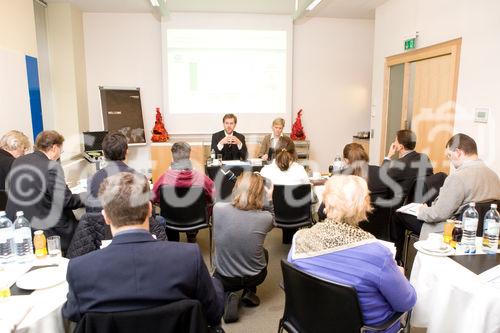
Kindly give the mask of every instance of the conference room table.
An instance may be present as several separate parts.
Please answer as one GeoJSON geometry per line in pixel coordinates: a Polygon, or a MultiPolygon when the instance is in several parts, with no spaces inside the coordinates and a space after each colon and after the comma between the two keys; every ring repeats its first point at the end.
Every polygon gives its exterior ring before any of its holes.
{"type": "MultiPolygon", "coordinates": [[[[426,328],[428,333],[441,333],[445,332],[462,333],[500,333],[500,264],[500,254],[494,255],[479,254],[471,256],[452,257],[440,256],[432,256],[418,251],[413,266],[410,281],[417,293],[417,302],[413,310],[410,326],[426,328]],[[481,273],[480,264],[489,261],[496,260],[497,265],[486,270],[480,274],[476,274],[472,270],[481,273]],[[480,261],[476,265],[474,261],[480,261]]],[[[481,238],[477,237],[477,244],[480,244],[481,238]]]]}
{"type": "Polygon", "coordinates": [[[13,331],[27,333],[43,333],[47,332],[56,333],[70,332],[73,324],[63,319],[61,312],[62,307],[66,300],[68,289],[68,285],[65,280],[57,285],[48,288],[31,291],[23,290],[16,287],[15,282],[30,270],[47,266],[57,265],[57,269],[61,269],[61,273],[65,276],[69,260],[61,257],[50,258],[48,256],[42,259],[34,259],[31,263],[21,264],[12,264],[4,265],[0,271],[0,277],[2,283],[6,283],[10,286],[11,296],[0,300],[0,332],[9,332],[13,331]]]}

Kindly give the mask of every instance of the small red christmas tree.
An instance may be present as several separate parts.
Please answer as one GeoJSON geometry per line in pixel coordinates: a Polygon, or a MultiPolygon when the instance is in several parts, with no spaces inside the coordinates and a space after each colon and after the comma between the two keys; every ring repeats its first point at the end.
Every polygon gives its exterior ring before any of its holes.
{"type": "Polygon", "coordinates": [[[297,115],[297,117],[292,127],[292,131],[290,136],[292,140],[298,140],[298,141],[306,139],[306,135],[305,135],[301,120],[303,110],[301,109],[300,109],[297,115]]]}
{"type": "Polygon", "coordinates": [[[168,132],[166,131],[160,110],[159,108],[156,108],[156,118],[154,127],[152,131],[153,135],[152,134],[151,141],[154,142],[166,142],[169,138],[168,132]]]}

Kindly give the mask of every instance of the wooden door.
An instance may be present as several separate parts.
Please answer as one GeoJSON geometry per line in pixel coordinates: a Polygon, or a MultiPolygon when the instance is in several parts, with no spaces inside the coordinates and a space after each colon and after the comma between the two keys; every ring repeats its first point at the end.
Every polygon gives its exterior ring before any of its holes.
{"type": "Polygon", "coordinates": [[[415,133],[417,137],[417,142],[416,151],[427,154],[432,162],[434,167],[435,172],[449,172],[449,162],[445,155],[445,144],[453,134],[455,113],[453,100],[454,92],[453,78],[454,72],[452,56],[448,54],[441,56],[417,61],[410,64],[410,83],[408,115],[408,119],[411,119],[410,127],[415,133]]]}
{"type": "Polygon", "coordinates": [[[427,154],[433,163],[435,172],[441,171],[449,173],[449,163],[445,156],[445,145],[448,139],[453,135],[456,95],[458,79],[461,42],[461,38],[385,58],[384,95],[380,152],[380,161],[382,161],[393,137],[393,133],[399,124],[401,129],[406,128],[412,129],[417,134],[417,143],[416,150],[427,154]],[[403,79],[394,83],[391,74],[396,68],[404,63],[403,79]],[[402,89],[402,93],[398,94],[394,93],[402,89]],[[395,95],[400,96],[396,99],[392,99],[395,95]],[[400,106],[400,115],[397,111],[400,106]]]}

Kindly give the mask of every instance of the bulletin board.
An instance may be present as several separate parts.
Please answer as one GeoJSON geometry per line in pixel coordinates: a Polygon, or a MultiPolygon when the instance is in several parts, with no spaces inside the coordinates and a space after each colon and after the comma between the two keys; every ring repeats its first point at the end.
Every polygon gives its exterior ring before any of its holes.
{"type": "Polygon", "coordinates": [[[102,110],[104,129],[109,132],[122,132],[127,138],[129,144],[145,144],[146,142],[141,100],[140,92],[140,88],[120,88],[104,87],[100,86],[100,94],[102,110]]]}

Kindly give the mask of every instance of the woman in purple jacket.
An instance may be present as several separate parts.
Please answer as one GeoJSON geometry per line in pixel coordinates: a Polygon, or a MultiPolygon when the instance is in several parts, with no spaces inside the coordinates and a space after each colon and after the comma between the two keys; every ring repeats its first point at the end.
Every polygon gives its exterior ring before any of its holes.
{"type": "MultiPolygon", "coordinates": [[[[402,268],[398,267],[390,250],[379,242],[374,236],[358,227],[359,222],[365,220],[367,212],[371,210],[367,185],[363,178],[356,176],[347,176],[343,175],[330,178],[325,185],[323,196],[327,218],[324,222],[319,223],[308,229],[299,230],[294,237],[288,260],[298,268],[313,275],[335,282],[353,286],[357,292],[365,325],[376,325],[381,324],[391,317],[395,312],[404,312],[412,308],[416,301],[416,293],[402,272],[402,268]]],[[[399,329],[399,325],[395,324],[385,332],[395,332],[399,329]]]]}

